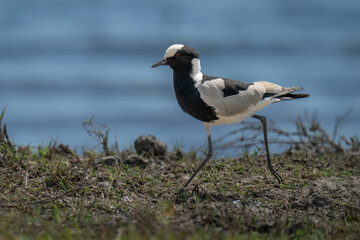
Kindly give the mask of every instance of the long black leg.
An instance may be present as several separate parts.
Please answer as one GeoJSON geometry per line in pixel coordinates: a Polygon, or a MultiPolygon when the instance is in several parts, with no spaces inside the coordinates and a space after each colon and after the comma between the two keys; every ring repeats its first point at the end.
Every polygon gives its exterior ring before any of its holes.
{"type": "Polygon", "coordinates": [[[204,160],[203,161],[194,172],[187,182],[185,184],[183,187],[184,188],[186,188],[197,174],[203,167],[207,162],[213,155],[213,150],[211,138],[211,133],[210,126],[205,126],[208,140],[208,152],[204,160]]]}
{"type": "Polygon", "coordinates": [[[270,158],[269,148],[268,145],[267,128],[267,122],[265,116],[253,115],[253,117],[260,120],[263,126],[264,140],[267,157],[267,159],[268,167],[270,171],[278,181],[279,183],[284,182],[282,178],[275,170],[272,165],[270,158]]]}

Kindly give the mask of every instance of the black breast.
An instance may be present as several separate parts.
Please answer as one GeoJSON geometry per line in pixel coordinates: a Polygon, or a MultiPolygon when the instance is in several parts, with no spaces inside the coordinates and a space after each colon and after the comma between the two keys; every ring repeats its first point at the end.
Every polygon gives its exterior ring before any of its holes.
{"type": "Polygon", "coordinates": [[[176,97],[179,104],[183,111],[187,113],[197,119],[204,122],[211,122],[218,119],[215,112],[214,108],[208,105],[201,99],[200,94],[194,86],[194,82],[190,75],[188,71],[174,71],[173,80],[176,97]]]}

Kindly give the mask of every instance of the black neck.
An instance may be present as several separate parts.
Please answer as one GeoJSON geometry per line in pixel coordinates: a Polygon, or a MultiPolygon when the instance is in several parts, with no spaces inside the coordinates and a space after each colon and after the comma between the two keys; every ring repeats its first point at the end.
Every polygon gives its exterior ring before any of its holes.
{"type": "Polygon", "coordinates": [[[194,85],[195,83],[191,76],[191,69],[190,71],[186,70],[174,70],[173,73],[173,82],[176,94],[180,93],[181,94],[185,95],[194,94],[192,93],[196,90],[194,85]]]}
{"type": "Polygon", "coordinates": [[[195,81],[191,78],[192,68],[188,69],[176,70],[174,68],[173,77],[173,82],[176,96],[177,100],[183,111],[189,114],[195,118],[204,122],[210,122],[218,119],[214,110],[213,107],[207,105],[201,98],[199,92],[195,86],[195,81]]]}

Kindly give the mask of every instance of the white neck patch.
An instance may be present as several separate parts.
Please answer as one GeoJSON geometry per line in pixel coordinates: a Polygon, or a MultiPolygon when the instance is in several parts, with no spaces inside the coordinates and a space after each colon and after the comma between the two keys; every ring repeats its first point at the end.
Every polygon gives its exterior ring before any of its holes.
{"type": "Polygon", "coordinates": [[[184,45],[182,44],[175,44],[171,45],[166,51],[165,54],[164,59],[166,59],[175,55],[176,52],[184,47],[184,45]]]}
{"type": "Polygon", "coordinates": [[[190,75],[194,81],[195,82],[194,85],[196,89],[199,85],[200,85],[203,78],[203,74],[201,72],[200,59],[196,58],[194,58],[191,63],[192,63],[192,71],[190,75]]]}

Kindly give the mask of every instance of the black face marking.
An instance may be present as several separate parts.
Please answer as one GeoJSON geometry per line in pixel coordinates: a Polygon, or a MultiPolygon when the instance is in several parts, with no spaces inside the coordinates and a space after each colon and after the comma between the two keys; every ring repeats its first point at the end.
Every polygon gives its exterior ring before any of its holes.
{"type": "Polygon", "coordinates": [[[191,60],[192,62],[193,57],[186,55],[178,55],[180,56],[173,55],[175,56],[166,59],[166,62],[174,71],[177,70],[181,71],[179,70],[191,71],[192,67],[191,60]]]}

